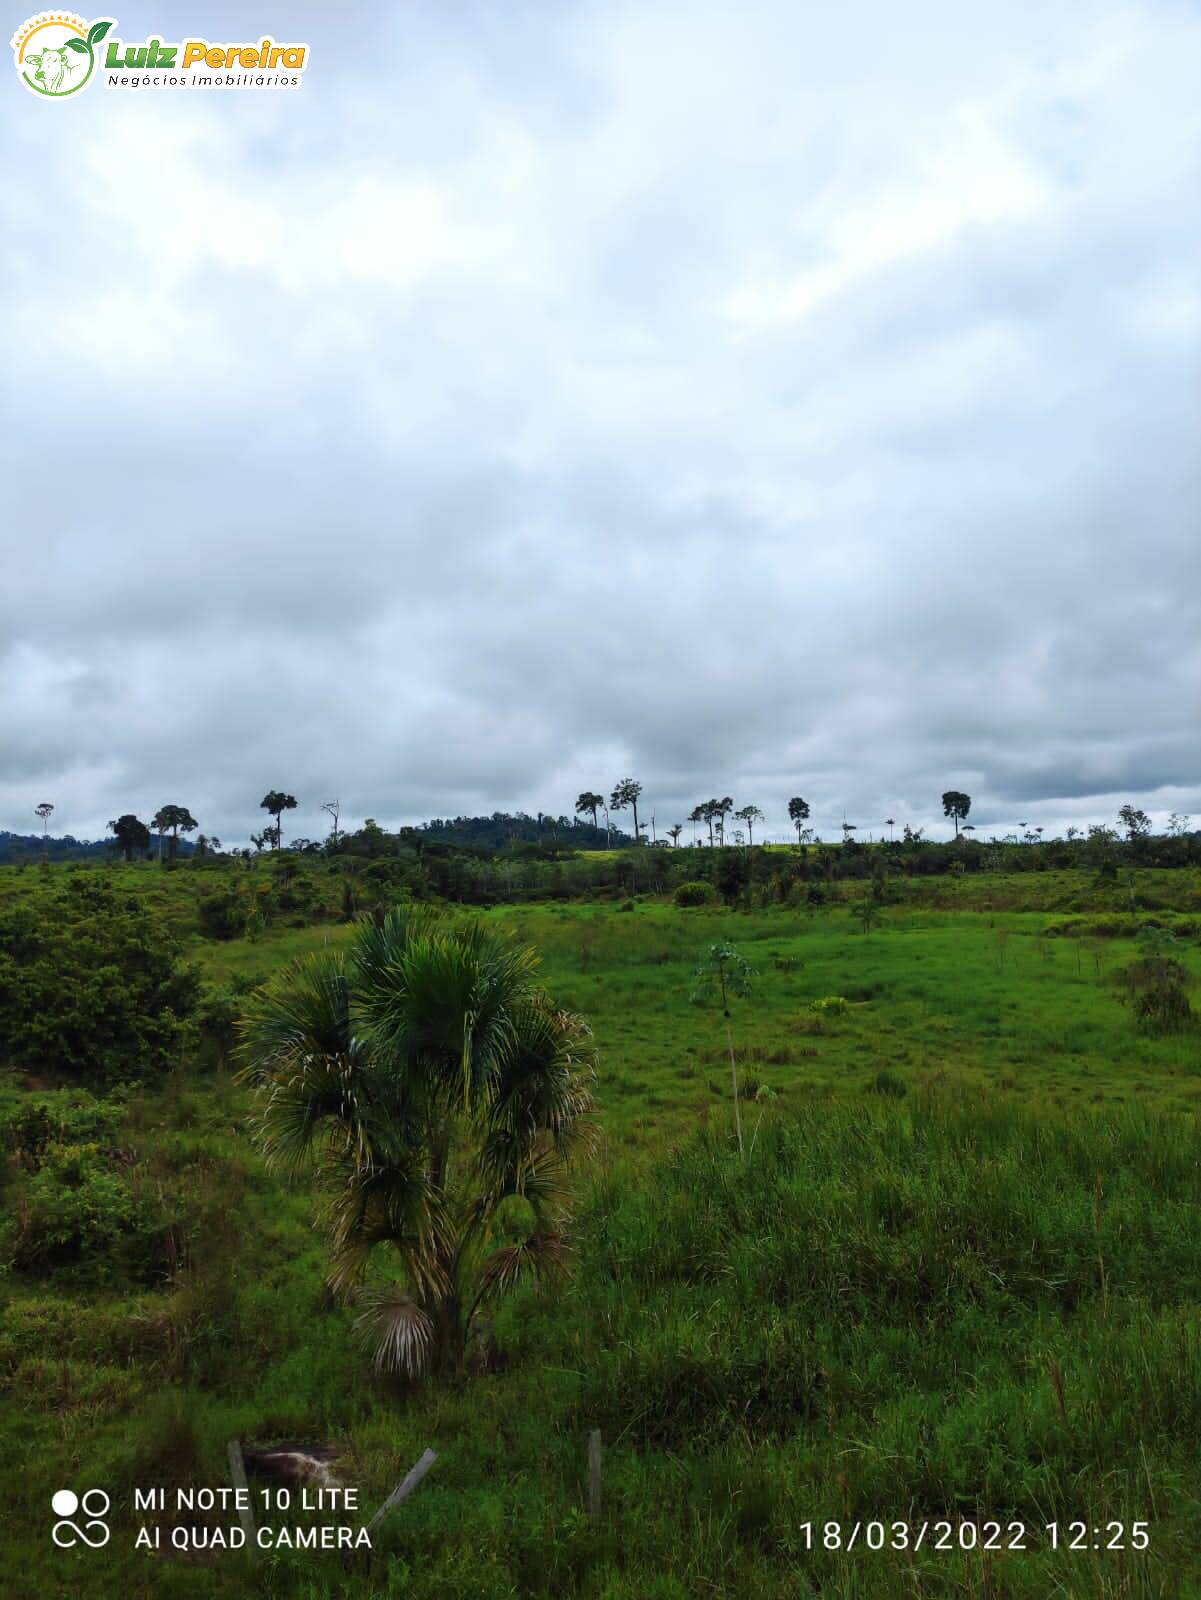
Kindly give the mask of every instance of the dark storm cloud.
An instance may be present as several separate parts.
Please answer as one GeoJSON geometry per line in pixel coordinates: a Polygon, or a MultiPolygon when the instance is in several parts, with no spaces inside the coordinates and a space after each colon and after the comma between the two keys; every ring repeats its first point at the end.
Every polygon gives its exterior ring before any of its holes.
{"type": "MultiPolygon", "coordinates": [[[[3,106],[12,176],[5,203],[7,552],[0,602],[0,826],[24,828],[37,801],[54,798],[63,827],[96,834],[109,816],[178,799],[228,841],[258,825],[257,798],[277,784],[301,796],[295,831],[317,832],[323,798],[389,822],[507,805],[569,811],[576,793],[636,773],[662,827],[714,792],[761,804],[779,834],[789,794],[804,792],[827,836],[842,819],[936,821],[943,788],[967,787],[983,830],[1102,819],[1127,797],[1155,812],[1201,810],[1196,734],[1201,660],[1198,217],[1191,204],[1201,162],[1201,22],[1184,7],[1087,3],[1068,20],[1032,3],[987,15],[935,2],[857,19],[822,8],[637,6],[404,7],[389,19],[387,86],[365,82],[344,49],[354,7],[313,23],[309,81],[296,97],[90,94],[55,108],[13,88],[3,106]]],[[[234,14],[201,4],[188,23],[215,38],[245,30],[234,14]]],[[[295,33],[295,15],[266,6],[256,28],[295,33]]],[[[149,14],[121,18],[130,39],[155,25],[149,14]]]]}

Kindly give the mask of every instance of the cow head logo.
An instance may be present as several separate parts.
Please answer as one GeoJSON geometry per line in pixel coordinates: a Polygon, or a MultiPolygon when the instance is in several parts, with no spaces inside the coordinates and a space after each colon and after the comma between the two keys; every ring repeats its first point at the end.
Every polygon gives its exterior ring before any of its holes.
{"type": "Polygon", "coordinates": [[[90,82],[96,65],[96,47],[114,25],[114,18],[99,19],[89,25],[79,16],[64,12],[44,12],[26,20],[11,39],[16,69],[21,80],[31,92],[45,98],[60,99],[76,93],[90,82]]]}

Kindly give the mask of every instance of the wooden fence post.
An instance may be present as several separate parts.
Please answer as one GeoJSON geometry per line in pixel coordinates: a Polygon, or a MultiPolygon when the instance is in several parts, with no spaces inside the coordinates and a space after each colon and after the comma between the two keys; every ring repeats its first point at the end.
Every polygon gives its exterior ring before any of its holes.
{"type": "Polygon", "coordinates": [[[389,1511],[401,1503],[410,1495],[437,1460],[436,1453],[431,1449],[427,1448],[419,1459],[393,1491],[381,1505],[367,1527],[368,1534],[372,1533],[389,1511]]]}
{"type": "Polygon", "coordinates": [[[246,1547],[253,1558],[257,1558],[258,1552],[254,1514],[245,1469],[240,1440],[234,1439],[228,1442],[228,1457],[231,1477],[235,1489],[245,1492],[246,1505],[238,1508],[239,1519],[246,1536],[246,1547]]]}

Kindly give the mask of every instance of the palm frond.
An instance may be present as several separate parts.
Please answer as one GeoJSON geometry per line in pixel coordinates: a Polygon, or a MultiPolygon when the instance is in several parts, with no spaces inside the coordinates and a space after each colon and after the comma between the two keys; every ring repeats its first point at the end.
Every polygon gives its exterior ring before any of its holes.
{"type": "Polygon", "coordinates": [[[427,919],[397,924],[389,944],[387,927],[364,939],[362,952],[356,957],[358,1013],[376,1051],[393,1076],[441,1104],[467,1110],[487,1094],[494,1075],[514,1047],[513,1013],[528,991],[536,958],[493,931],[474,925],[438,924],[427,919]]]}
{"type": "Polygon", "coordinates": [[[493,1079],[487,1115],[491,1129],[506,1129],[518,1143],[532,1144],[536,1133],[546,1133],[564,1155],[591,1136],[591,1123],[587,1120],[594,1104],[588,1082],[595,1076],[596,1052],[590,1029],[580,1016],[552,1008],[540,995],[529,997],[514,1013],[514,1046],[493,1079]]]}
{"type": "Polygon", "coordinates": [[[426,1172],[389,1167],[365,1171],[351,1167],[344,1171],[340,1183],[328,1185],[322,1217],[331,1241],[331,1268],[327,1281],[333,1291],[342,1296],[363,1278],[372,1251],[380,1244],[391,1244],[401,1257],[407,1278],[426,1299],[444,1294],[449,1286],[444,1262],[450,1257],[453,1230],[443,1195],[435,1188],[426,1172]]]}
{"type": "Polygon", "coordinates": [[[315,1056],[339,1056],[349,1054],[351,1044],[350,991],[344,959],[337,953],[327,951],[287,966],[249,997],[238,1023],[240,1057],[246,1063],[239,1078],[254,1085],[270,1080],[281,1067],[315,1056]]]}
{"type": "Polygon", "coordinates": [[[523,1164],[515,1176],[512,1192],[527,1201],[540,1221],[565,1207],[568,1194],[567,1178],[565,1166],[557,1151],[552,1148],[544,1148],[523,1164]]]}
{"type": "Polygon", "coordinates": [[[485,1259],[480,1270],[476,1306],[506,1293],[520,1281],[531,1276],[544,1283],[561,1280],[568,1270],[573,1250],[566,1233],[556,1230],[534,1232],[523,1241],[498,1248],[485,1259]]]}
{"type": "Polygon", "coordinates": [[[355,1321],[356,1331],[374,1345],[374,1362],[379,1370],[398,1372],[411,1377],[419,1376],[428,1369],[434,1341],[434,1325],[429,1315],[400,1284],[389,1285],[361,1290],[360,1301],[364,1308],[355,1321]]]}

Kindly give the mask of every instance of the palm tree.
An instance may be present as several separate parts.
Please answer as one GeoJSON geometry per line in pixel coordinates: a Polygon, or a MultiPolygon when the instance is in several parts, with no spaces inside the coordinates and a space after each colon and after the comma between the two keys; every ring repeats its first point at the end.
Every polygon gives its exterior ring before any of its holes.
{"type": "Polygon", "coordinates": [[[473,1321],[485,1306],[529,1275],[544,1280],[562,1274],[570,1256],[567,1170],[574,1151],[588,1140],[594,1053],[588,1028],[579,1017],[556,1008],[536,982],[537,955],[478,923],[453,924],[403,910],[359,927],[347,953],[330,950],[285,970],[255,995],[242,1022],[243,1077],[258,1090],[257,1133],[268,1162],[291,1171],[313,1164],[331,1247],[330,1287],[361,1304],[360,1326],[376,1340],[376,1364],[412,1375],[460,1365],[473,1321]],[[398,1281],[367,1275],[376,1247],[387,1247],[398,1281]]]}
{"type": "Polygon", "coordinates": [[[667,829],[667,835],[671,838],[672,842],[673,848],[677,848],[679,839],[683,831],[682,825],[677,823],[667,829]]]}

